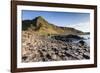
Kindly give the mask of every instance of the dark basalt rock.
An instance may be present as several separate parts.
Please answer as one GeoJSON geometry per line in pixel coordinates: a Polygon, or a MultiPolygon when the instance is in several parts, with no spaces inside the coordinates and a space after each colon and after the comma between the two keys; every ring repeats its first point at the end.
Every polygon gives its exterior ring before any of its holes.
{"type": "Polygon", "coordinates": [[[69,35],[61,35],[51,36],[51,38],[62,41],[67,42],[71,42],[75,40],[77,40],[84,39],[84,38],[77,35],[73,35],[71,34],[69,35]]]}
{"type": "Polygon", "coordinates": [[[85,46],[85,42],[82,40],[78,42],[83,46],[84,44],[85,46]]]}
{"type": "Polygon", "coordinates": [[[80,40],[78,39],[83,39],[83,38],[77,35],[75,35],[69,34],[71,35],[67,35],[66,38],[71,38],[76,39],[80,40]]]}

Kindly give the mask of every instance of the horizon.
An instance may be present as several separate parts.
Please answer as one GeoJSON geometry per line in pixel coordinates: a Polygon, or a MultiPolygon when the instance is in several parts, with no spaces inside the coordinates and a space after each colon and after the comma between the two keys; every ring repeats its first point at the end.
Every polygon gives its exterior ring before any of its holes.
{"type": "Polygon", "coordinates": [[[26,10],[22,10],[22,20],[30,20],[34,19],[39,16],[43,17],[44,19],[50,23],[51,23],[57,26],[66,27],[70,27],[74,28],[78,30],[80,30],[84,32],[90,32],[90,28],[89,30],[90,26],[89,27],[90,23],[90,14],[88,13],[83,13],[69,12],[54,12],[48,11],[50,12],[46,11],[38,11],[26,10]]]}

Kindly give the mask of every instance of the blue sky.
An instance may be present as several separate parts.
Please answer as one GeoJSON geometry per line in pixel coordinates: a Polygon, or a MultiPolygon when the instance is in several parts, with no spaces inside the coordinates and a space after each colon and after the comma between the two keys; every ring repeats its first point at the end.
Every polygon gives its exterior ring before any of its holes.
{"type": "Polygon", "coordinates": [[[41,16],[45,19],[50,23],[54,24],[58,26],[67,27],[72,27],[85,32],[89,32],[90,31],[89,28],[90,23],[89,25],[90,18],[90,14],[88,13],[82,13],[68,12],[54,12],[48,11],[50,12],[46,11],[36,11],[26,10],[22,10],[22,20],[29,20],[33,19],[38,16],[41,16]]]}

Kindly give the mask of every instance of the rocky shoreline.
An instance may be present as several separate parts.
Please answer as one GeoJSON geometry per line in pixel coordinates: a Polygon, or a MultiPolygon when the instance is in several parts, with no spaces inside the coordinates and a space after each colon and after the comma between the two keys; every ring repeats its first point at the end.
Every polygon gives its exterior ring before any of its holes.
{"type": "Polygon", "coordinates": [[[60,37],[61,39],[58,38],[56,39],[53,37],[52,39],[49,35],[48,37],[46,36],[39,35],[34,32],[24,31],[22,31],[22,62],[40,62],[53,61],[57,61],[72,60],[77,60],[90,59],[90,48],[82,39],[82,37],[80,41],[76,43],[72,41],[65,41],[64,40],[68,40],[69,40],[67,36],[67,38],[64,38],[60,37]],[[62,39],[63,39],[64,39],[63,41],[62,39]]]}

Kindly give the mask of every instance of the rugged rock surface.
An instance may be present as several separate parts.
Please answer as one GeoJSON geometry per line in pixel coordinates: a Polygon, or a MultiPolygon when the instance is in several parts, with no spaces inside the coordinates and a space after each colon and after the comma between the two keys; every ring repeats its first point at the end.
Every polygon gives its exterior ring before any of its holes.
{"type": "MultiPolygon", "coordinates": [[[[40,62],[51,61],[55,61],[70,60],[79,60],[86,59],[90,59],[90,47],[82,40],[76,43],[70,41],[69,43],[69,41],[65,42],[67,41],[63,41],[53,38],[50,37],[52,36],[46,36],[40,35],[36,33],[33,31],[22,31],[22,37],[23,35],[22,40],[22,62],[40,62]]],[[[66,39],[68,39],[67,37],[66,39]]]]}

